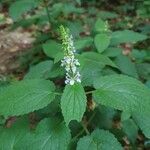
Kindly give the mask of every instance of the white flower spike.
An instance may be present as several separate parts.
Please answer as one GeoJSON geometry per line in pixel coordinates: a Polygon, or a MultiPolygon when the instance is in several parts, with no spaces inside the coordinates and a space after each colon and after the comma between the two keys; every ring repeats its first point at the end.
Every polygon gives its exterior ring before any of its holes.
{"type": "Polygon", "coordinates": [[[79,83],[81,82],[81,78],[80,74],[78,70],[78,66],[80,66],[80,64],[78,60],[78,59],[75,58],[75,55],[76,51],[74,46],[73,39],[72,35],[70,35],[69,30],[68,28],[64,28],[63,26],[60,26],[60,29],[62,44],[64,52],[64,57],[61,61],[61,66],[64,67],[65,67],[66,73],[66,77],[65,84],[69,85],[73,85],[77,82],[79,83]]]}

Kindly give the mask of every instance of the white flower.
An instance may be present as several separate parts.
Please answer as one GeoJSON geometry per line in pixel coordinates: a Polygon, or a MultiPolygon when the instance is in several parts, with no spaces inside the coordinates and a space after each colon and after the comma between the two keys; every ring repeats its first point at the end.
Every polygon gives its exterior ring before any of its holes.
{"type": "Polygon", "coordinates": [[[78,70],[78,66],[80,66],[80,64],[78,60],[78,59],[75,58],[75,52],[76,52],[73,41],[73,36],[71,35],[69,35],[69,33],[68,29],[65,29],[62,25],[60,28],[61,33],[62,43],[64,51],[64,57],[61,61],[61,66],[64,67],[65,67],[66,73],[66,77],[65,84],[73,85],[77,82],[81,83],[80,74],[78,70]]]}
{"type": "Polygon", "coordinates": [[[71,79],[69,83],[70,85],[74,85],[75,81],[74,79],[71,79]]]}

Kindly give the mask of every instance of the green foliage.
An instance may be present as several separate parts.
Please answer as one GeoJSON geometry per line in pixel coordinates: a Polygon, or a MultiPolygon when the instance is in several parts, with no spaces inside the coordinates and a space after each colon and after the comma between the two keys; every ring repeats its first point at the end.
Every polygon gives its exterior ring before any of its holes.
{"type": "Polygon", "coordinates": [[[24,118],[23,119],[19,119],[11,128],[8,128],[0,127],[0,140],[1,138],[0,143],[0,149],[6,150],[10,149],[8,150],[18,149],[15,147],[18,147],[16,146],[20,144],[21,145],[23,144],[20,142],[20,138],[21,140],[24,136],[25,135],[26,135],[29,129],[28,128],[28,120],[24,118]]]}
{"type": "MultiPolygon", "coordinates": [[[[13,73],[7,76],[0,74],[0,150],[76,150],[108,150],[137,149],[149,149],[150,129],[150,112],[150,56],[148,39],[150,34],[149,30],[150,28],[148,19],[149,5],[149,0],[133,1],[114,1],[106,0],[98,1],[92,0],[88,1],[82,0],[69,1],[31,0],[1,0],[0,5],[0,28],[12,33],[9,29],[21,28],[21,34],[29,33],[36,39],[31,48],[22,58],[23,62],[22,67],[13,71],[13,73]],[[58,29],[61,24],[61,33],[58,29]],[[69,78],[72,82],[66,83],[69,78]]],[[[19,41],[15,42],[15,48],[26,47],[27,40],[24,35],[19,41]],[[23,40],[23,44],[18,43],[23,40]]],[[[4,42],[8,42],[13,55],[14,47],[10,45],[13,40],[4,40],[4,42]]],[[[5,45],[3,47],[3,40],[1,40],[0,46],[3,52],[5,45]]],[[[14,38],[18,39],[16,34],[14,38]]]]}
{"type": "Polygon", "coordinates": [[[94,39],[94,42],[96,47],[99,53],[100,51],[100,53],[103,52],[107,47],[108,49],[108,47],[110,43],[110,37],[106,34],[97,34],[94,39]]]}
{"type": "Polygon", "coordinates": [[[46,78],[46,74],[51,71],[51,70],[53,66],[53,62],[51,61],[45,61],[41,62],[38,64],[30,67],[29,71],[25,76],[24,78],[27,79],[35,79],[46,78]]]}
{"type": "Polygon", "coordinates": [[[61,99],[61,107],[64,118],[65,121],[67,125],[68,125],[71,120],[74,120],[81,121],[82,118],[86,108],[86,96],[83,88],[81,84],[76,84],[72,86],[68,85],[66,86],[61,99]]]}
{"type": "Polygon", "coordinates": [[[135,64],[130,60],[131,59],[126,56],[122,55],[118,55],[115,60],[116,63],[118,67],[121,71],[121,72],[125,74],[133,77],[138,78],[137,70],[136,69],[135,64]]]}
{"type": "Polygon", "coordinates": [[[123,149],[120,144],[114,136],[114,135],[107,131],[96,129],[98,130],[93,131],[91,135],[86,136],[80,139],[77,146],[77,150],[85,150],[83,149],[90,150],[100,150],[98,149],[105,150],[123,150],[123,149]]]}
{"type": "Polygon", "coordinates": [[[63,124],[65,123],[61,123],[56,120],[47,119],[43,119],[38,125],[34,133],[28,130],[27,125],[23,122],[15,124],[12,128],[8,129],[2,128],[0,130],[1,131],[0,138],[2,139],[0,144],[0,148],[4,150],[19,150],[21,149],[26,150],[26,149],[30,150],[37,149],[35,150],[40,150],[45,149],[45,150],[49,149],[54,150],[62,150],[62,146],[64,150],[67,150],[68,145],[71,137],[69,129],[63,124]]]}
{"type": "Polygon", "coordinates": [[[132,119],[128,119],[128,120],[123,121],[123,125],[121,126],[123,126],[123,130],[126,134],[129,140],[131,140],[132,143],[135,143],[137,135],[138,135],[138,128],[134,121],[132,119]]]}
{"type": "Polygon", "coordinates": [[[5,116],[7,117],[11,115],[22,115],[42,108],[48,105],[54,98],[55,97],[54,90],[55,89],[53,83],[49,81],[38,79],[34,79],[32,80],[26,80],[14,83],[11,85],[6,87],[2,90],[0,92],[0,114],[5,116]]]}
{"type": "Polygon", "coordinates": [[[96,32],[104,32],[108,31],[108,27],[107,23],[100,19],[98,19],[95,24],[94,29],[96,32]]]}
{"type": "Polygon", "coordinates": [[[149,131],[150,127],[150,120],[149,115],[146,115],[142,113],[133,113],[133,118],[144,134],[147,138],[150,138],[150,129],[149,131]]]}
{"type": "Polygon", "coordinates": [[[84,37],[86,38],[77,39],[79,40],[75,41],[75,46],[77,50],[80,50],[91,45],[93,41],[93,38],[89,37],[84,37]]]}
{"type": "Polygon", "coordinates": [[[94,86],[97,90],[93,93],[94,99],[96,102],[102,104],[106,106],[113,107],[113,108],[129,112],[133,112],[136,111],[144,113],[144,112],[147,113],[149,112],[149,106],[150,100],[149,102],[150,93],[149,89],[145,87],[142,83],[137,80],[136,79],[121,75],[112,75],[108,76],[102,77],[98,79],[95,79],[94,86]]]}
{"type": "Polygon", "coordinates": [[[61,44],[60,44],[55,41],[51,40],[52,41],[49,41],[44,44],[43,45],[43,49],[45,54],[50,57],[52,58],[56,58],[55,57],[59,51],[60,53],[61,51],[61,44]]]}
{"type": "Polygon", "coordinates": [[[128,30],[125,30],[121,31],[117,31],[112,33],[112,35],[111,44],[116,45],[116,44],[125,43],[135,43],[139,41],[143,41],[143,40],[147,39],[147,36],[140,33],[128,30]]]}
{"type": "Polygon", "coordinates": [[[101,75],[101,71],[106,65],[114,67],[118,67],[106,56],[102,55],[95,52],[86,52],[82,54],[79,56],[80,64],[81,62],[80,70],[82,78],[82,83],[87,86],[91,86],[93,83],[95,79],[96,78],[100,76],[101,75]]]}
{"type": "Polygon", "coordinates": [[[19,19],[20,19],[21,16],[28,11],[29,11],[37,6],[38,6],[38,0],[20,0],[22,1],[18,0],[16,2],[12,3],[12,4],[9,8],[9,14],[13,19],[15,21],[19,19]]]}

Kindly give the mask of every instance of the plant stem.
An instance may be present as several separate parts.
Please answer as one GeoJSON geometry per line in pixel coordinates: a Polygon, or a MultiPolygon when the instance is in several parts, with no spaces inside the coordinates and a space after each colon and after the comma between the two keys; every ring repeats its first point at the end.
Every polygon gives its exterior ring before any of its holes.
{"type": "Polygon", "coordinates": [[[48,19],[49,23],[49,27],[51,23],[51,19],[49,18],[51,18],[49,12],[48,5],[48,1],[47,0],[43,0],[45,7],[48,19]]]}
{"type": "Polygon", "coordinates": [[[90,94],[94,92],[94,91],[95,90],[86,92],[86,94],[90,94]]]}
{"type": "MultiPolygon", "coordinates": [[[[64,93],[61,93],[55,92],[55,95],[60,95],[60,96],[64,93]]],[[[95,91],[90,91],[86,92],[86,94],[90,94],[94,92],[95,91]]]]}
{"type": "MultiPolygon", "coordinates": [[[[84,133],[85,129],[84,126],[83,128],[84,128],[84,129],[81,130],[77,135],[72,138],[72,141],[76,140],[78,137],[84,133]]],[[[88,126],[94,117],[96,113],[97,112],[94,112],[89,119],[87,123],[88,126]]],[[[89,132],[89,130],[87,134],[91,134],[89,132]]],[[[82,127],[83,125],[82,123],[82,127]]],[[[87,129],[87,126],[86,128],[87,129]]],[[[86,132],[87,132],[87,131],[86,130],[86,132]]]]}
{"type": "Polygon", "coordinates": [[[83,123],[85,122],[82,122],[82,126],[88,136],[90,133],[87,128],[87,126],[83,123]]]}
{"type": "Polygon", "coordinates": [[[53,94],[61,96],[63,94],[61,93],[56,92],[53,94]]]}

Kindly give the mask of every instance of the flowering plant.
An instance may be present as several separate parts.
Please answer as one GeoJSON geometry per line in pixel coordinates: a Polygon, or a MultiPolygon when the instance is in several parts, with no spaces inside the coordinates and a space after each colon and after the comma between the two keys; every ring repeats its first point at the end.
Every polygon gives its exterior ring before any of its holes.
{"type": "MultiPolygon", "coordinates": [[[[90,3],[86,2],[85,6],[74,5],[75,1],[68,5],[71,1],[66,3],[61,1],[57,3],[46,0],[43,0],[43,4],[38,7],[37,3],[42,3],[42,1],[36,0],[7,0],[11,5],[9,12],[15,11],[12,14],[15,23],[17,18],[25,17],[23,21],[19,19],[18,23],[26,21],[26,19],[29,19],[28,25],[34,20],[33,24],[38,22],[40,26],[29,28],[29,31],[36,30],[41,34],[39,45],[35,44],[35,48],[38,59],[36,59],[33,51],[28,55],[33,55],[34,57],[29,56],[32,65],[26,74],[26,67],[23,72],[26,75],[22,76],[21,81],[16,81],[17,77],[10,82],[9,79],[0,76],[0,150],[95,150],[121,150],[128,145],[133,149],[136,149],[137,140],[144,145],[148,145],[150,136],[150,91],[148,87],[150,85],[148,73],[143,71],[143,66],[148,65],[149,56],[145,50],[131,50],[133,43],[144,40],[148,37],[140,33],[129,30],[117,31],[114,32],[110,30],[107,22],[99,18],[104,17],[108,17],[113,23],[118,21],[118,15],[105,12],[101,12],[100,15],[95,13],[99,12],[97,1],[90,3]],[[44,19],[49,19],[50,26],[46,26],[42,30],[41,25],[47,20],[44,19]],[[58,38],[58,27],[60,23],[66,23],[68,27],[60,25],[58,38]],[[42,6],[46,6],[47,17],[43,17],[45,13],[45,7],[43,11],[42,6]],[[138,65],[142,70],[140,73],[136,70],[138,65]],[[93,21],[98,17],[93,27],[93,21]],[[78,14],[83,13],[83,15],[77,16],[75,12],[78,14]],[[47,31],[51,32],[47,37],[47,31]],[[92,12],[95,7],[96,6],[95,12],[92,12]],[[82,30],[78,29],[83,26],[82,30]],[[142,79],[143,83],[138,80],[142,79]],[[33,7],[37,7],[34,11],[33,7]],[[37,52],[37,48],[41,49],[37,52]],[[42,16],[39,15],[42,11],[42,16]]],[[[7,12],[7,4],[6,0],[2,0],[5,4],[2,10],[7,12]]],[[[143,33],[147,31],[147,27],[143,27],[143,33]]],[[[125,17],[125,22],[130,19],[125,17]]],[[[136,30],[142,30],[140,27],[136,30]]],[[[18,25],[14,24],[13,28],[18,25]]],[[[80,0],[76,0],[79,4],[80,0]]],[[[8,16],[6,12],[3,14],[8,16]]],[[[119,16],[123,16],[124,12],[119,16]]],[[[123,24],[120,24],[122,29],[123,24]]],[[[126,4],[126,10],[128,9],[126,4]]]]}
{"type": "Polygon", "coordinates": [[[62,26],[60,26],[60,30],[62,42],[62,44],[64,52],[64,57],[61,61],[61,66],[65,66],[66,74],[66,79],[65,83],[67,84],[74,85],[75,82],[79,82],[79,83],[81,82],[80,75],[80,74],[77,68],[80,64],[78,60],[78,59],[75,58],[75,55],[76,51],[74,46],[73,39],[72,35],[70,35],[69,30],[67,27],[66,29],[62,26]]]}

